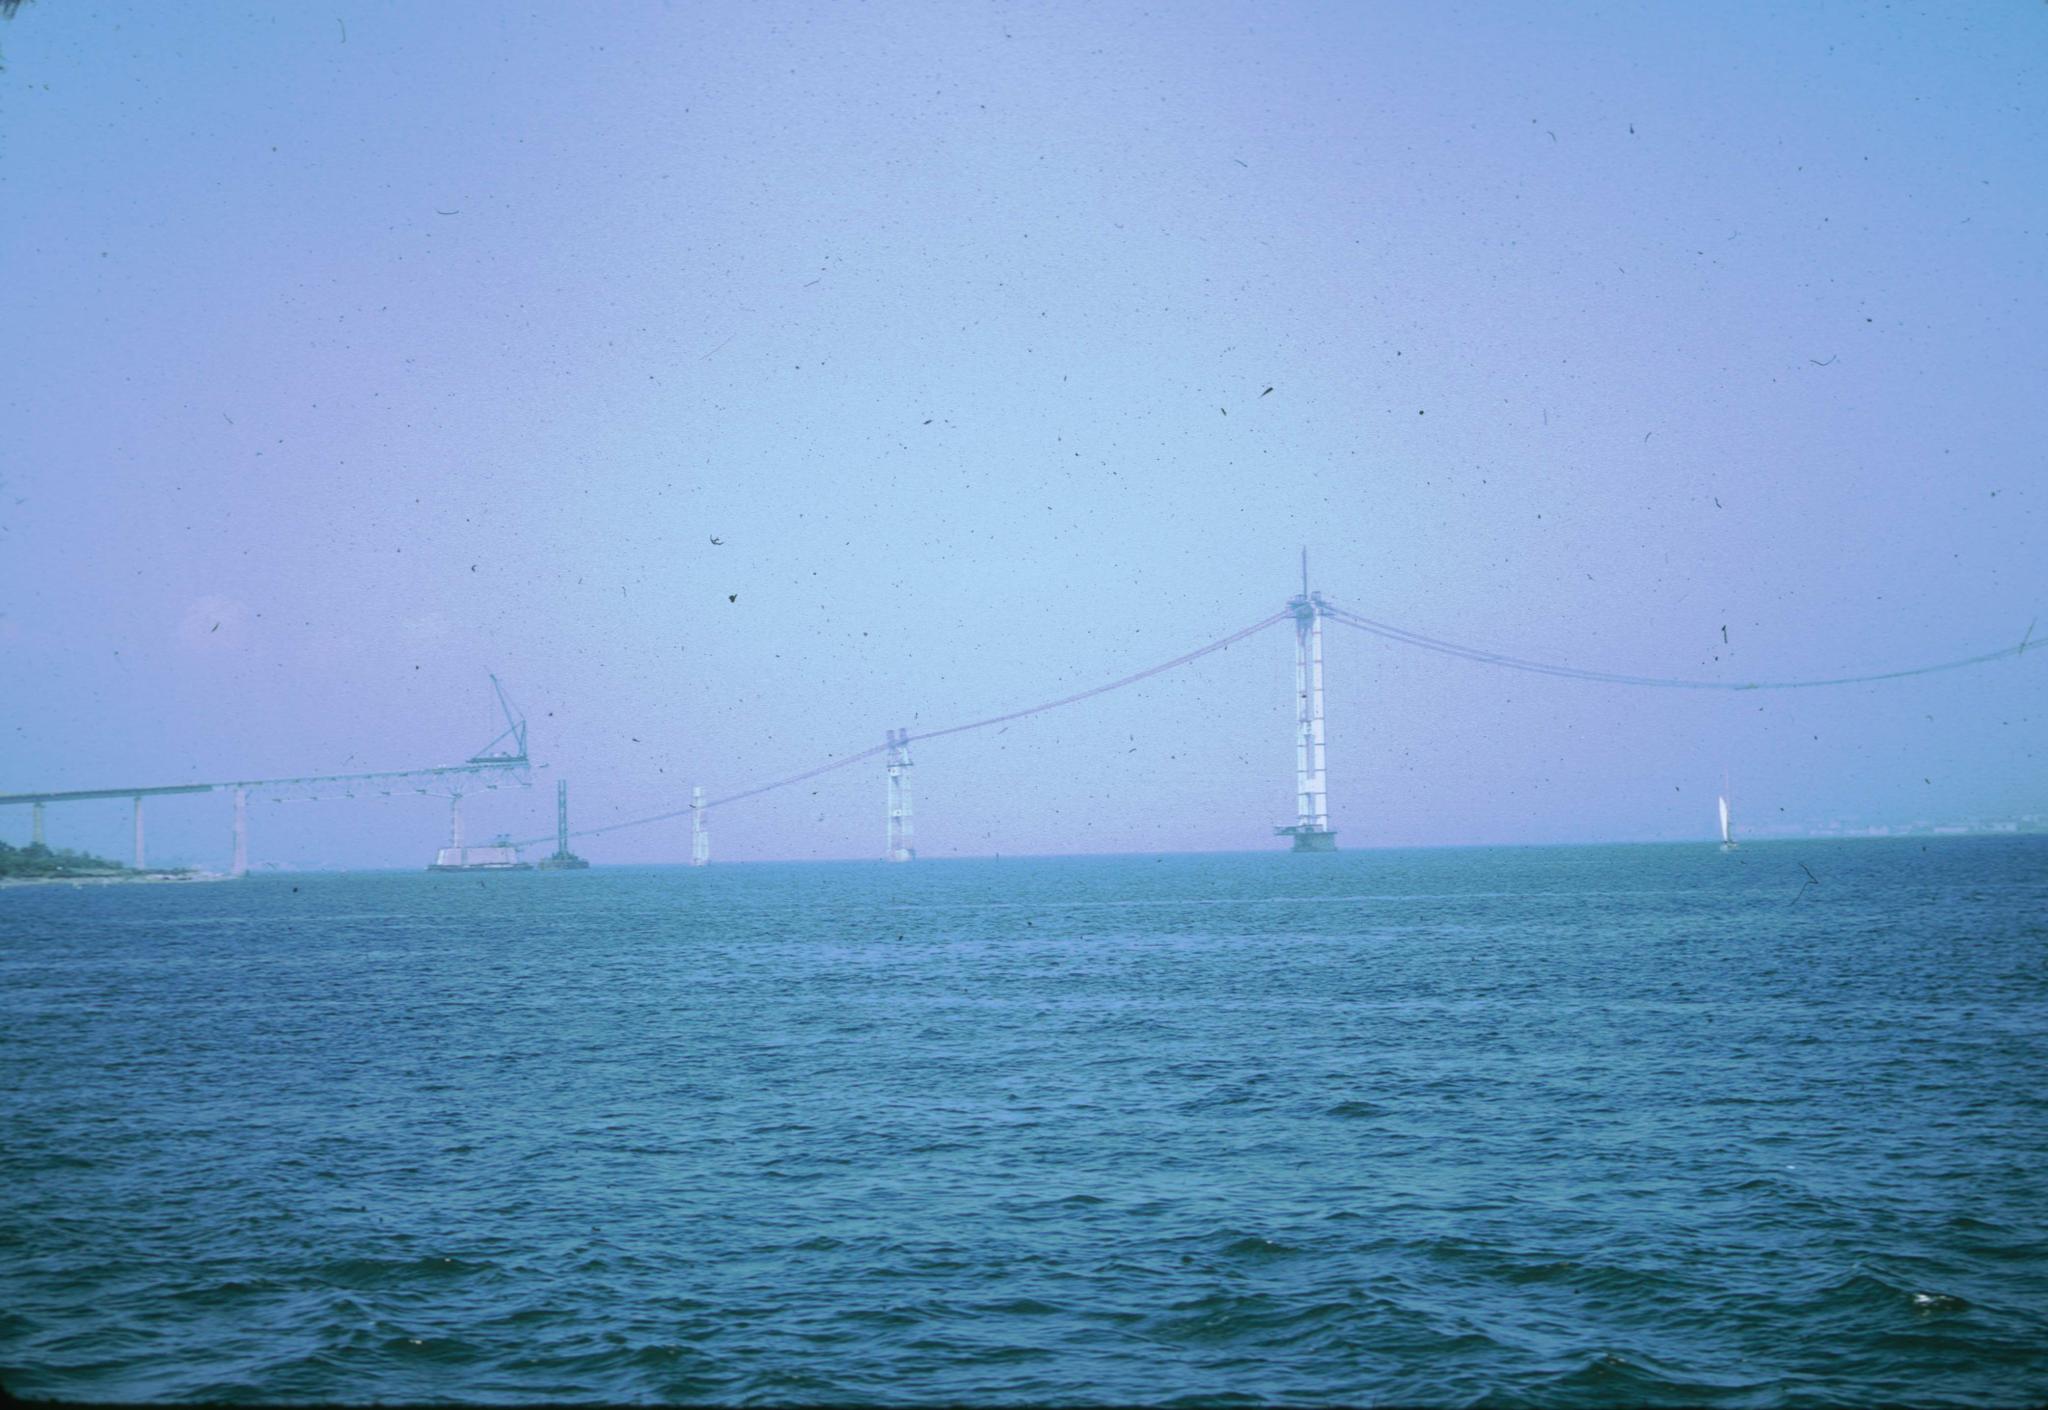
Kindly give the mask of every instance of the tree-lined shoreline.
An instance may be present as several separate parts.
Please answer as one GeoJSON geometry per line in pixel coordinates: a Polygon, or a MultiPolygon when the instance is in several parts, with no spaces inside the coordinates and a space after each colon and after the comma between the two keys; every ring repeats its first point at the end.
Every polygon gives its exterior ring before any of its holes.
{"type": "Polygon", "coordinates": [[[158,879],[191,875],[191,868],[162,868],[139,870],[93,854],[66,849],[52,849],[40,842],[20,848],[0,841],[0,880],[123,880],[158,879]]]}

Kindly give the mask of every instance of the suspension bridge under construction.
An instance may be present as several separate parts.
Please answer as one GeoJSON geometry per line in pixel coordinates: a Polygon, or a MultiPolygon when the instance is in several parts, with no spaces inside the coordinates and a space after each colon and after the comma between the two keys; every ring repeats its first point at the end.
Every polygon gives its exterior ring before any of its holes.
{"type": "Polygon", "coordinates": [[[423,768],[254,780],[0,794],[0,805],[30,808],[33,845],[46,845],[46,808],[54,804],[116,799],[133,801],[134,869],[145,869],[144,799],[170,795],[227,792],[234,798],[231,875],[242,876],[249,870],[248,804],[251,799],[280,802],[413,794],[444,797],[450,800],[450,847],[442,850],[436,870],[462,870],[470,850],[496,853],[554,842],[556,866],[580,866],[569,841],[689,818],[691,866],[707,865],[711,853],[706,813],[881,757],[885,787],[885,860],[904,863],[916,858],[911,785],[913,744],[990,728],[1084,702],[1176,669],[1284,623],[1293,624],[1295,818],[1273,828],[1298,853],[1336,851],[1327,786],[1323,626],[1326,620],[1399,645],[1508,669],[1608,685],[1704,691],[1779,691],[1882,682],[1967,668],[2027,653],[2033,628],[2015,645],[1940,663],[1857,675],[1778,681],[1723,681],[1627,674],[1540,661],[1431,636],[1355,614],[1311,588],[1304,550],[1300,591],[1282,609],[1199,648],[1098,686],[1006,713],[931,729],[890,728],[880,744],[709,800],[699,785],[682,808],[579,830],[570,830],[565,785],[558,786],[556,833],[477,849],[465,849],[462,816],[463,795],[532,783],[525,722],[494,674],[490,679],[507,728],[461,763],[423,768]]]}

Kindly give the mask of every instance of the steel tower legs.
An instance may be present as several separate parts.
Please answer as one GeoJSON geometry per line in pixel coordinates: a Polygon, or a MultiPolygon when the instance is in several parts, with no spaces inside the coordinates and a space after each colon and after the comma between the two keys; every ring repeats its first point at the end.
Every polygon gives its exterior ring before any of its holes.
{"type": "Polygon", "coordinates": [[[914,859],[912,804],[908,771],[911,766],[906,728],[889,730],[886,735],[887,783],[887,845],[885,857],[890,862],[906,862],[914,859]]]}
{"type": "Polygon", "coordinates": [[[1298,713],[1298,777],[1297,784],[1299,824],[1321,831],[1329,831],[1327,803],[1322,638],[1321,613],[1312,612],[1306,625],[1297,624],[1298,686],[1305,682],[1304,699],[1298,713]]]}
{"type": "Polygon", "coordinates": [[[1330,826],[1327,802],[1322,631],[1323,598],[1307,588],[1306,556],[1303,552],[1303,593],[1289,602],[1296,626],[1296,775],[1297,820],[1294,824],[1275,828],[1278,834],[1291,837],[1293,852],[1335,852],[1336,831],[1330,826]]]}

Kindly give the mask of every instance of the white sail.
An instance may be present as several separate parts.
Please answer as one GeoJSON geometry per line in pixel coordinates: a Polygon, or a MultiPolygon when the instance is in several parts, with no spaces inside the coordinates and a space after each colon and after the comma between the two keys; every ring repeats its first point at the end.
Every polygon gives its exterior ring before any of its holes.
{"type": "Polygon", "coordinates": [[[1730,817],[1728,801],[1725,795],[1719,797],[1719,812],[1721,841],[1724,846],[1731,844],[1730,817]]]}

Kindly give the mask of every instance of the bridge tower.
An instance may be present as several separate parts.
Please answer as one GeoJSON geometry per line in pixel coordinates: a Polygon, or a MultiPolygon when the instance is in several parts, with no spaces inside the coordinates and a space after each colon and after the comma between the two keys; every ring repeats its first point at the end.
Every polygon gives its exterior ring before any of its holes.
{"type": "Polygon", "coordinates": [[[233,850],[230,875],[237,878],[246,876],[248,869],[247,834],[247,787],[236,784],[233,795],[233,850]]]}
{"type": "Polygon", "coordinates": [[[704,825],[704,810],[703,787],[697,786],[692,788],[691,809],[692,818],[691,831],[691,849],[690,866],[701,867],[708,865],[710,849],[709,835],[704,825]]]}
{"type": "Polygon", "coordinates": [[[908,729],[891,729],[886,733],[887,787],[887,840],[886,861],[907,862],[914,859],[912,806],[909,773],[911,765],[908,729]]]}
{"type": "Polygon", "coordinates": [[[1294,824],[1275,827],[1276,834],[1291,837],[1294,852],[1335,852],[1337,832],[1330,827],[1326,791],[1322,618],[1325,604],[1321,594],[1309,590],[1306,548],[1302,552],[1302,592],[1287,603],[1296,623],[1296,727],[1297,819],[1294,824]]]}

